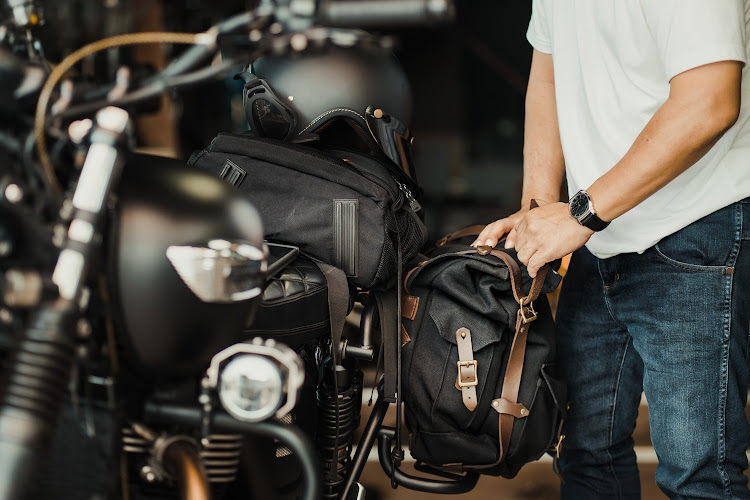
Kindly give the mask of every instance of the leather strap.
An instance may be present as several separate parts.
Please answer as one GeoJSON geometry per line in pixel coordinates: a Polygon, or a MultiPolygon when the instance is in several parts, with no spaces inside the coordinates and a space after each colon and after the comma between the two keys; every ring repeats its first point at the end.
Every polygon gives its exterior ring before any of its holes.
{"type": "Polygon", "coordinates": [[[445,236],[436,242],[435,246],[439,247],[443,246],[449,242],[466,236],[478,236],[481,232],[486,226],[482,225],[471,225],[473,226],[468,226],[449,234],[445,236]]]}
{"type": "Polygon", "coordinates": [[[524,320],[522,309],[529,306],[522,306],[517,314],[516,333],[512,345],[503,382],[503,387],[500,399],[493,400],[492,406],[499,414],[499,429],[500,461],[504,459],[508,451],[513,426],[514,418],[526,418],[530,411],[522,405],[518,405],[518,396],[526,349],[526,344],[530,323],[524,320]]]}
{"type": "Polygon", "coordinates": [[[456,332],[456,341],[458,349],[457,375],[456,386],[462,393],[462,398],[464,405],[471,411],[475,411],[477,404],[476,387],[478,383],[478,374],[477,361],[473,359],[473,353],[470,329],[464,328],[459,328],[456,332]]]}
{"type": "MultiPolygon", "coordinates": [[[[435,246],[439,247],[443,246],[449,242],[467,236],[478,236],[487,225],[471,225],[458,230],[445,236],[436,242],[435,246]]],[[[530,202],[530,210],[539,207],[538,203],[534,198],[530,202]]],[[[498,242],[502,241],[506,238],[502,237],[498,242]]]]}

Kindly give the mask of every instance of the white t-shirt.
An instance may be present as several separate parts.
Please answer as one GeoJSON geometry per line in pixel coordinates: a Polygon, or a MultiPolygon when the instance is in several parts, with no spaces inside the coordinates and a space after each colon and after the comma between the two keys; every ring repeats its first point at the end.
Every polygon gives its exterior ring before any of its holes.
{"type": "MultiPolygon", "coordinates": [[[[750,0],[533,0],[532,15],[527,37],[534,49],[553,56],[558,119],[570,194],[587,188],[621,159],[669,94],[671,78],[687,70],[710,63],[727,60],[747,62],[750,49],[750,0]]],[[[586,245],[600,259],[627,252],[642,252],[664,237],[721,208],[750,195],[750,64],[743,68],[742,105],[739,120],[703,158],[659,191],[612,222],[608,228],[593,235],[586,245]]]]}

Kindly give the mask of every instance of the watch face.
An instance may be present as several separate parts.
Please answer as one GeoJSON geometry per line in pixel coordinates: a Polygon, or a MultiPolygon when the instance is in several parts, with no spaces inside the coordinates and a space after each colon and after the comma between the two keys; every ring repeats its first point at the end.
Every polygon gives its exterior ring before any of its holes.
{"type": "Polygon", "coordinates": [[[569,203],[569,207],[570,215],[575,218],[579,220],[586,215],[589,210],[589,200],[585,193],[581,192],[577,192],[570,200],[569,203]]]}

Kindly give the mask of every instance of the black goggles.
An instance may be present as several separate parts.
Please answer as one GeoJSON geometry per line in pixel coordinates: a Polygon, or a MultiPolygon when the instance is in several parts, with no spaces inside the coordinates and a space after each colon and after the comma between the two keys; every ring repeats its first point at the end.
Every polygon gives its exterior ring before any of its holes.
{"type": "MultiPolygon", "coordinates": [[[[294,138],[297,122],[297,116],[294,110],[277,97],[265,80],[257,78],[252,78],[245,84],[244,91],[245,110],[252,129],[258,136],[266,137],[286,141],[294,138]]],[[[411,150],[413,138],[408,128],[401,121],[382,110],[370,105],[365,111],[364,116],[367,130],[384,154],[404,171],[410,178],[416,182],[416,173],[413,167],[413,161],[411,150]]]]}

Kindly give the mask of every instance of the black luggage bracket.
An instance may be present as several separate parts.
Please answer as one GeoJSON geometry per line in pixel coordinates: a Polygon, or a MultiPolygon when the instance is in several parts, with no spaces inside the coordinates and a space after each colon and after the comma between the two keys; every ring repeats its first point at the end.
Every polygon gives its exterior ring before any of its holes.
{"type": "Polygon", "coordinates": [[[438,494],[459,494],[471,491],[478,482],[479,474],[470,472],[461,475],[427,470],[423,468],[418,470],[448,478],[448,480],[443,480],[413,476],[402,471],[397,466],[394,470],[391,460],[391,450],[395,435],[395,428],[382,426],[377,435],[379,461],[385,473],[397,484],[412,490],[438,494]]]}

